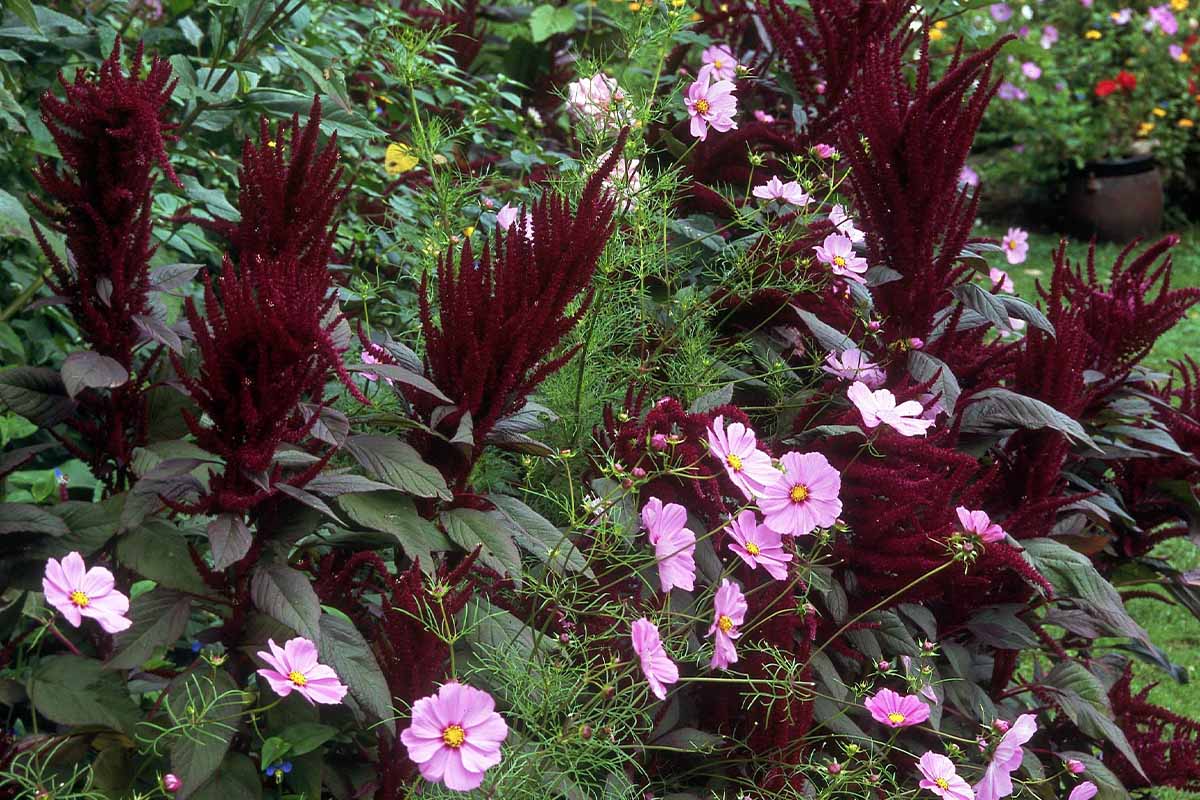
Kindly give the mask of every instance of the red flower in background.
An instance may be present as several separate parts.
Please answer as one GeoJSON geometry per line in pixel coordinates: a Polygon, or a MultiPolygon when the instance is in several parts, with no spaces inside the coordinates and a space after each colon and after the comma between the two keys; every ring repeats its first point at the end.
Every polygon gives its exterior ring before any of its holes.
{"type": "Polygon", "coordinates": [[[1094,90],[1097,97],[1106,97],[1118,90],[1118,84],[1113,80],[1105,79],[1097,82],[1094,90]]]}
{"type": "Polygon", "coordinates": [[[1137,77],[1128,71],[1123,70],[1118,73],[1115,79],[1120,88],[1126,91],[1132,92],[1137,87],[1137,77]]]}

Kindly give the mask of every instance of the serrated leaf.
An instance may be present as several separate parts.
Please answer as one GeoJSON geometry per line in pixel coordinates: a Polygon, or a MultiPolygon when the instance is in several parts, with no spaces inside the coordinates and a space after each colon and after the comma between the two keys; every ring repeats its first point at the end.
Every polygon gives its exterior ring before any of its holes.
{"type": "Polygon", "coordinates": [[[221,514],[207,525],[207,533],[215,569],[223,570],[245,557],[253,542],[251,534],[240,514],[221,514]]]}
{"type": "Polygon", "coordinates": [[[395,733],[395,726],[392,699],[387,682],[371,649],[363,636],[349,620],[326,613],[321,615],[319,622],[321,634],[319,645],[320,660],[334,669],[342,682],[348,686],[350,695],[369,718],[383,722],[391,732],[395,733]]]}
{"type": "Polygon", "coordinates": [[[62,365],[60,372],[67,394],[73,399],[85,388],[102,389],[116,388],[126,383],[129,378],[128,371],[116,360],[92,351],[77,351],[68,355],[62,365]]]}
{"type": "Polygon", "coordinates": [[[255,606],[270,617],[294,630],[300,635],[319,644],[320,634],[319,623],[321,616],[320,602],[307,576],[285,564],[270,561],[256,565],[251,581],[251,596],[255,606]]]}
{"type": "Polygon", "coordinates": [[[191,599],[187,596],[168,589],[157,588],[131,600],[129,615],[133,626],[118,635],[115,644],[118,652],[104,664],[107,669],[135,669],[143,664],[161,647],[174,644],[183,633],[190,615],[191,599]]]}
{"type": "Polygon", "coordinates": [[[501,518],[474,509],[458,508],[442,513],[441,519],[447,534],[454,543],[469,553],[482,544],[480,559],[486,565],[511,578],[517,586],[521,586],[521,565],[519,552],[512,536],[502,523],[501,518]]]}
{"type": "Polygon", "coordinates": [[[41,659],[29,680],[27,687],[30,699],[36,709],[46,718],[63,725],[78,726],[98,726],[115,730],[131,735],[142,715],[131,699],[124,681],[118,673],[105,671],[98,660],[72,655],[57,655],[41,659]]]}
{"type": "Polygon", "coordinates": [[[420,497],[437,497],[449,500],[452,496],[441,473],[433,466],[423,461],[418,452],[406,443],[390,437],[367,435],[348,437],[344,446],[356,460],[375,477],[397,488],[420,497]]]}

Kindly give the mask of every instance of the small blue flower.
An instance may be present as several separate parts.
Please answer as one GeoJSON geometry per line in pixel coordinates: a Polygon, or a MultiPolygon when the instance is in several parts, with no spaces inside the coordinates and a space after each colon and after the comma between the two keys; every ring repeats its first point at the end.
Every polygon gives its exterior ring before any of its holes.
{"type": "Polygon", "coordinates": [[[281,781],[283,775],[291,772],[293,767],[291,761],[284,761],[267,766],[264,772],[269,777],[275,777],[281,781]]]}
{"type": "Polygon", "coordinates": [[[191,651],[194,653],[199,653],[203,647],[203,643],[197,640],[196,640],[191,643],[191,651]]]}

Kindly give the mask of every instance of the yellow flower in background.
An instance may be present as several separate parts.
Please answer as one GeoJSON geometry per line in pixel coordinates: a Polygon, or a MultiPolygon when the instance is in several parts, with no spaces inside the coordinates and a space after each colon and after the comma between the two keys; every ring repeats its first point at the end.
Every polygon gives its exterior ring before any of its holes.
{"type": "Polygon", "coordinates": [[[385,169],[388,174],[393,175],[401,174],[411,170],[419,163],[419,159],[411,153],[411,149],[407,144],[399,143],[392,143],[387,146],[385,157],[385,169]]]}
{"type": "Polygon", "coordinates": [[[1155,107],[1152,111],[1153,114],[1161,119],[1167,115],[1167,111],[1160,107],[1155,107]]]}
{"type": "Polygon", "coordinates": [[[692,22],[699,22],[704,18],[697,12],[693,12],[691,19],[692,22]]]}
{"type": "Polygon", "coordinates": [[[628,5],[629,10],[633,12],[637,12],[641,10],[642,6],[639,2],[630,2],[628,5]]]}
{"type": "Polygon", "coordinates": [[[934,27],[935,29],[942,30],[946,29],[948,26],[948,22],[943,19],[935,22],[934,27]]]}
{"type": "Polygon", "coordinates": [[[1178,120],[1177,125],[1182,128],[1191,128],[1195,126],[1195,122],[1189,118],[1182,118],[1178,120]]]}
{"type": "Polygon", "coordinates": [[[475,226],[467,226],[463,231],[463,235],[468,238],[472,236],[475,231],[475,226]]]}
{"type": "Polygon", "coordinates": [[[1146,137],[1155,129],[1155,123],[1149,122],[1144,122],[1139,125],[1137,136],[1142,137],[1146,137]]]}
{"type": "Polygon", "coordinates": [[[686,4],[686,0],[671,0],[671,4],[673,8],[678,9],[683,8],[686,4]]]}
{"type": "Polygon", "coordinates": [[[929,30],[928,33],[930,41],[938,41],[942,39],[944,35],[942,31],[935,27],[929,30]]]}
{"type": "Polygon", "coordinates": [[[1171,5],[1173,10],[1178,11],[1183,11],[1187,9],[1189,5],[1188,0],[1171,0],[1171,5]]]}
{"type": "Polygon", "coordinates": [[[1086,38],[1092,40],[1098,40],[1102,38],[1102,34],[1099,30],[1091,29],[1086,32],[1085,35],[1086,38]]]}

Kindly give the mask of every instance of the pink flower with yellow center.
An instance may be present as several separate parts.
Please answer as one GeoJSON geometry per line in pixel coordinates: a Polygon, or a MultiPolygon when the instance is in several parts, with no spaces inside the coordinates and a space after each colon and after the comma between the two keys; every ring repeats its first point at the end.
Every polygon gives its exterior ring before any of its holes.
{"type": "Polygon", "coordinates": [[[970,510],[961,505],[956,508],[956,513],[964,533],[977,535],[984,543],[990,543],[1002,540],[1006,537],[1007,533],[1001,526],[992,522],[988,514],[981,510],[970,510]]]}
{"type": "Polygon", "coordinates": [[[905,436],[913,436],[924,435],[929,427],[934,424],[934,420],[921,418],[925,411],[921,403],[911,400],[897,404],[895,396],[888,389],[879,389],[872,391],[864,382],[856,381],[847,391],[847,396],[859,411],[867,428],[874,428],[883,423],[905,436]]]}
{"type": "Polygon", "coordinates": [[[917,766],[923,778],[919,783],[920,788],[926,789],[945,800],[974,800],[975,796],[969,784],[957,774],[954,763],[946,756],[929,751],[920,757],[917,766]]]}
{"type": "Polygon", "coordinates": [[[819,262],[829,265],[834,275],[865,284],[864,276],[868,268],[866,260],[856,255],[850,237],[842,234],[828,234],[822,244],[815,247],[816,257],[819,262]]]}
{"type": "Polygon", "coordinates": [[[779,472],[772,464],[770,456],[757,448],[757,441],[755,432],[741,423],[735,422],[726,427],[723,415],[719,415],[713,421],[707,431],[711,454],[721,461],[730,479],[743,493],[747,499],[752,499],[778,477],[779,472]]]}
{"type": "Polygon", "coordinates": [[[1025,262],[1028,251],[1028,233],[1020,228],[1009,228],[1007,232],[1001,239],[1001,247],[1009,264],[1019,264],[1025,262]]]}
{"type": "Polygon", "coordinates": [[[730,48],[722,44],[717,44],[709,47],[702,51],[701,56],[702,64],[710,68],[714,77],[720,80],[732,81],[736,76],[736,72],[739,65],[730,48]]]}
{"type": "Polygon", "coordinates": [[[781,535],[765,525],[760,524],[754,511],[747,509],[738,514],[727,527],[731,540],[728,546],[741,560],[752,568],[762,567],[774,580],[787,580],[788,565],[793,555],[783,549],[781,535]]]}
{"type": "Polygon", "coordinates": [[[729,665],[737,662],[738,658],[734,641],[742,635],[738,629],[744,622],[748,605],[742,592],[737,584],[724,578],[714,597],[714,618],[707,635],[714,637],[714,653],[709,666],[714,669],[726,669],[729,665]]]}
{"type": "Polygon", "coordinates": [[[686,527],[687,518],[686,509],[675,503],[663,504],[657,497],[650,497],[641,511],[641,517],[650,542],[654,546],[662,592],[668,592],[675,587],[689,591],[693,590],[696,568],[694,558],[696,539],[694,533],[686,527]]]}
{"type": "Polygon", "coordinates": [[[705,66],[701,70],[697,79],[686,90],[684,100],[690,119],[690,133],[702,141],[706,139],[709,127],[721,133],[738,128],[734,116],[736,109],[735,85],[730,80],[719,80],[713,84],[713,73],[711,67],[705,66]]]}
{"type": "Polygon", "coordinates": [[[679,678],[678,668],[671,660],[663,647],[658,629],[647,618],[641,618],[632,623],[631,636],[634,651],[639,657],[642,669],[652,693],[660,700],[666,699],[666,687],[677,682],[679,678]]]}
{"type": "Polygon", "coordinates": [[[417,700],[412,707],[412,724],[399,735],[410,757],[419,767],[421,774],[427,781],[444,783],[447,788],[457,791],[469,791],[479,787],[487,770],[501,762],[501,743],[507,738],[508,728],[504,720],[495,710],[494,700],[487,692],[452,681],[442,686],[436,694],[417,700]]]}
{"type": "Polygon", "coordinates": [[[300,694],[311,704],[339,704],[347,692],[347,687],[339,681],[336,673],[332,668],[318,663],[318,652],[313,642],[303,637],[297,637],[287,641],[282,649],[272,639],[268,640],[269,652],[260,650],[257,654],[270,668],[257,670],[279,697],[286,697],[294,691],[300,694]]]}
{"type": "Polygon", "coordinates": [[[843,351],[839,354],[832,352],[826,355],[823,371],[846,380],[857,380],[862,382],[873,389],[883,385],[886,380],[886,372],[875,363],[870,361],[868,355],[855,348],[851,348],[843,351]]]}
{"type": "Polygon", "coordinates": [[[772,530],[782,535],[808,535],[818,528],[832,526],[841,513],[840,489],[841,485],[840,475],[822,454],[789,452],[780,459],[785,471],[764,492],[759,501],[759,506],[764,515],[766,525],[772,530]]]}
{"type": "Polygon", "coordinates": [[[1014,789],[1010,774],[1019,768],[1023,760],[1023,745],[1029,741],[1037,730],[1036,717],[1030,713],[1018,717],[1004,734],[993,753],[991,761],[985,771],[983,778],[974,788],[977,800],[999,800],[1012,794],[1014,789]]]}
{"type": "Polygon", "coordinates": [[[917,695],[902,695],[890,689],[884,688],[864,702],[865,707],[876,721],[893,728],[907,727],[925,722],[930,717],[930,709],[917,695]]]}
{"type": "Polygon", "coordinates": [[[115,589],[115,581],[111,572],[103,567],[87,568],[80,553],[74,551],[64,556],[61,562],[53,558],[47,559],[43,580],[43,589],[46,601],[58,611],[74,627],[79,627],[85,617],[95,619],[104,631],[111,634],[126,630],[133,624],[126,616],[129,608],[129,598],[115,589]]]}

